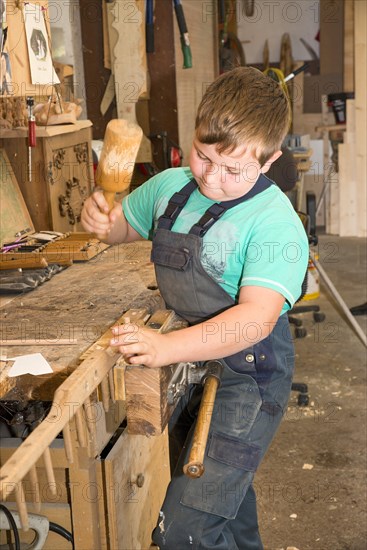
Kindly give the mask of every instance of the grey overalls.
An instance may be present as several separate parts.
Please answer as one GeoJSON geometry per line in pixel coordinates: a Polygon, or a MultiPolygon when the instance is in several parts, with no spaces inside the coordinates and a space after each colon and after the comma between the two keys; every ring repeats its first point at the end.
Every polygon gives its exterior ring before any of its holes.
{"type": "MultiPolygon", "coordinates": [[[[178,550],[184,549],[249,550],[263,548],[258,530],[255,493],[252,486],[253,477],[278,427],[289,397],[293,367],[293,345],[289,330],[287,314],[280,317],[270,336],[250,348],[222,360],[224,366],[221,385],[217,393],[204,464],[205,472],[201,478],[191,480],[182,473],[182,467],[188,456],[200,391],[198,386],[191,387],[176,409],[172,423],[178,432],[188,420],[191,426],[163,505],[159,522],[153,533],[153,540],[161,549],[178,550]]],[[[171,198],[164,214],[160,217],[153,241],[152,254],[158,285],[166,305],[192,324],[204,321],[235,304],[234,300],[210,277],[201,264],[202,237],[227,209],[255,196],[273,183],[264,176],[260,176],[255,185],[245,196],[235,200],[213,204],[187,234],[171,232],[171,228],[197,184],[193,179],[171,198]]]]}

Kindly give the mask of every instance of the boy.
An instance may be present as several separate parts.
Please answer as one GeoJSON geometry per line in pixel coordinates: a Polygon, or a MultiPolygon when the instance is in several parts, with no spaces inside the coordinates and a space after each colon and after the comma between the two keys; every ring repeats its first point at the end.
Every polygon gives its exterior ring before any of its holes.
{"type": "MultiPolygon", "coordinates": [[[[137,326],[125,325],[113,328],[116,338],[113,342],[132,364],[159,367],[181,361],[200,362],[219,358],[223,365],[221,384],[217,393],[204,464],[205,472],[200,479],[189,479],[181,473],[190,449],[191,427],[166,496],[153,540],[162,549],[262,549],[252,480],[281,420],[290,393],[293,364],[293,350],[286,312],[299,297],[308,262],[308,241],[301,222],[284,194],[264,174],[281,153],[280,148],[290,124],[290,106],[279,84],[255,69],[240,67],[223,74],[208,87],[198,108],[189,168],[169,169],[156,176],[129,195],[109,213],[102,193],[96,192],[86,201],[82,215],[84,227],[102,237],[108,233],[107,243],[129,242],[139,239],[152,239],[152,256],[160,291],[167,305],[191,324],[188,328],[162,335],[137,326]]],[[[194,422],[197,397],[197,386],[180,403],[176,413],[194,422]]]]}

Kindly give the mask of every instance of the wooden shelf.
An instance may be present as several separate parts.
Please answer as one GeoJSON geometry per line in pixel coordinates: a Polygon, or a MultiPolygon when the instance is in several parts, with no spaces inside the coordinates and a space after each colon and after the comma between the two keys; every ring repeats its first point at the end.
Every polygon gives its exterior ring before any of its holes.
{"type": "MultiPolygon", "coordinates": [[[[36,137],[43,138],[52,137],[60,135],[79,131],[79,130],[93,126],[91,120],[81,120],[73,124],[69,124],[46,126],[36,126],[36,137]]],[[[7,139],[12,138],[24,138],[28,137],[28,127],[21,127],[23,128],[7,129],[2,129],[1,138],[7,139]]]]}
{"type": "Polygon", "coordinates": [[[324,131],[329,131],[338,130],[342,131],[346,130],[347,127],[346,124],[335,124],[333,125],[326,125],[318,126],[314,129],[317,131],[323,132],[324,131]]]}

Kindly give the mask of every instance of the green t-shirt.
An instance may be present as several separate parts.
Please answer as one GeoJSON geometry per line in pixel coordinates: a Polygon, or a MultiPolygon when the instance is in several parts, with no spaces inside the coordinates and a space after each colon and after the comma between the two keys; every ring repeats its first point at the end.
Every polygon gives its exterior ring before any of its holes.
{"type": "MultiPolygon", "coordinates": [[[[301,294],[301,286],[308,266],[309,248],[307,235],[299,218],[288,199],[280,189],[274,184],[264,191],[250,199],[228,210],[204,235],[201,260],[204,269],[236,302],[241,286],[260,286],[272,289],[283,295],[286,300],[282,313],[290,309],[301,294]]],[[[159,218],[164,212],[169,200],[175,192],[180,190],[193,177],[189,168],[173,168],[158,174],[123,199],[124,214],[130,225],[144,238],[151,239],[159,218]]],[[[196,188],[173,225],[172,231],[186,234],[214,202],[203,195],[196,188]]]]}

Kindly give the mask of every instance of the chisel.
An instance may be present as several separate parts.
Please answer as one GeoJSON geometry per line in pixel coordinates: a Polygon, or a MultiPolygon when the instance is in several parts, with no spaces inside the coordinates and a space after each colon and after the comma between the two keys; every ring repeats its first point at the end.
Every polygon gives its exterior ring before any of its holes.
{"type": "Polygon", "coordinates": [[[28,110],[28,179],[30,183],[32,180],[32,148],[36,147],[36,126],[35,117],[33,113],[34,98],[30,96],[27,96],[26,101],[27,106],[28,110]]]}

